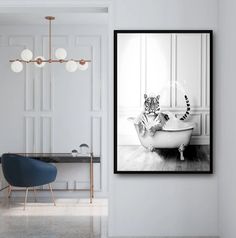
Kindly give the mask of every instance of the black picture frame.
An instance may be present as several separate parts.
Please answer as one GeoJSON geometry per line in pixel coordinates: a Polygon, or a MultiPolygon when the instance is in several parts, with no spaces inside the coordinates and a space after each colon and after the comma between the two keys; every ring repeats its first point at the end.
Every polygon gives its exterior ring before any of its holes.
{"type": "Polygon", "coordinates": [[[114,174],[213,174],[213,116],[213,30],[114,30],[114,165],[113,169],[114,174]],[[118,170],[117,165],[117,148],[118,144],[117,135],[117,127],[118,123],[117,114],[117,101],[118,91],[117,82],[118,78],[117,76],[118,72],[117,68],[118,46],[118,35],[126,33],[130,34],[135,33],[159,33],[161,34],[166,33],[175,34],[173,33],[179,34],[177,33],[195,34],[199,33],[200,34],[209,34],[209,75],[210,73],[209,80],[210,83],[209,88],[210,93],[209,100],[209,109],[210,123],[209,127],[210,131],[209,137],[210,136],[209,142],[210,148],[209,147],[210,155],[210,159],[209,157],[210,163],[209,170],[205,171],[195,171],[197,170],[192,171],[188,170],[189,171],[136,171],[118,170]]]}

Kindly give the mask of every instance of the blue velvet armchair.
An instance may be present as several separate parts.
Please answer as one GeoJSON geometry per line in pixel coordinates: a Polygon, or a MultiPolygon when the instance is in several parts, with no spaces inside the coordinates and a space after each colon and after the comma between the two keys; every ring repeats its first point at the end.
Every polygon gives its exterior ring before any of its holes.
{"type": "Polygon", "coordinates": [[[9,184],[11,189],[11,186],[22,187],[26,188],[25,198],[24,209],[27,201],[28,189],[31,187],[35,187],[44,185],[48,184],[51,192],[54,204],[55,206],[55,202],[51,185],[52,182],[55,181],[57,173],[57,169],[54,165],[41,161],[26,157],[14,154],[3,154],[1,159],[3,174],[6,180],[9,184]]]}

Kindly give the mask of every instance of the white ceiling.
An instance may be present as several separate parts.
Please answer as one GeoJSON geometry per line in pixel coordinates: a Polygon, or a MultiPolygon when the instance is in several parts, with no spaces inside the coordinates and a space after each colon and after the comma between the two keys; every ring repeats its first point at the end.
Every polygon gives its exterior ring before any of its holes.
{"type": "Polygon", "coordinates": [[[10,13],[5,12],[0,13],[0,25],[19,25],[26,24],[24,25],[33,24],[43,24],[47,23],[44,17],[48,15],[51,15],[56,17],[55,21],[53,21],[53,24],[91,24],[95,25],[99,24],[107,24],[108,20],[108,9],[103,7],[82,7],[84,8],[68,9],[55,9],[51,10],[43,9],[37,9],[37,12],[32,12],[32,10],[23,9],[25,11],[15,9],[10,13]]]}

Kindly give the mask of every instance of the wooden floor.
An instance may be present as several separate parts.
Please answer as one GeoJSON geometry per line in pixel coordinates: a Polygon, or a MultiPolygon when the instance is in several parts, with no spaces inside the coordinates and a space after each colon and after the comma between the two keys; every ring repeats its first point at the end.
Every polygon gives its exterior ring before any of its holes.
{"type": "Polygon", "coordinates": [[[184,152],[185,161],[180,161],[180,155],[177,149],[160,149],[153,152],[148,151],[144,147],[140,146],[118,146],[118,153],[117,162],[118,170],[123,171],[180,171],[210,171],[210,149],[209,145],[189,145],[184,152]]]}

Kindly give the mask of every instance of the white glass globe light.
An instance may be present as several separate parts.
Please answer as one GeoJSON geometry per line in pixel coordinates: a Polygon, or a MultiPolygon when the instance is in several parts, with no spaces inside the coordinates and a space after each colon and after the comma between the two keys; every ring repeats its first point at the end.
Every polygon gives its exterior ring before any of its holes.
{"type": "Polygon", "coordinates": [[[32,54],[31,50],[27,49],[25,49],[21,52],[21,56],[22,60],[27,61],[28,61],[32,60],[33,56],[33,52],[32,54]]]}
{"type": "MultiPolygon", "coordinates": [[[[41,62],[39,65],[36,61],[34,64],[36,64],[34,65],[40,68],[45,67],[43,66],[47,63],[45,62],[41,62]]],[[[39,60],[44,60],[46,59],[42,56],[38,56],[34,59],[36,60],[41,59],[39,60]]]]}
{"type": "Polygon", "coordinates": [[[23,69],[23,64],[22,63],[18,61],[14,61],[13,63],[12,61],[11,67],[12,71],[16,73],[18,73],[22,71],[23,69]]]}
{"type": "Polygon", "coordinates": [[[85,71],[86,70],[87,70],[89,65],[88,62],[83,63],[85,64],[78,63],[78,66],[79,70],[85,71]]]}
{"type": "Polygon", "coordinates": [[[60,60],[61,59],[65,59],[67,55],[67,51],[63,48],[60,48],[56,49],[55,53],[55,57],[60,60]]]}
{"type": "Polygon", "coordinates": [[[76,62],[72,60],[69,60],[66,64],[65,66],[67,71],[70,72],[75,72],[77,70],[78,66],[76,62]]]}
{"type": "Polygon", "coordinates": [[[79,153],[83,155],[88,155],[90,152],[89,146],[86,144],[81,144],[79,147],[79,153]]]}

